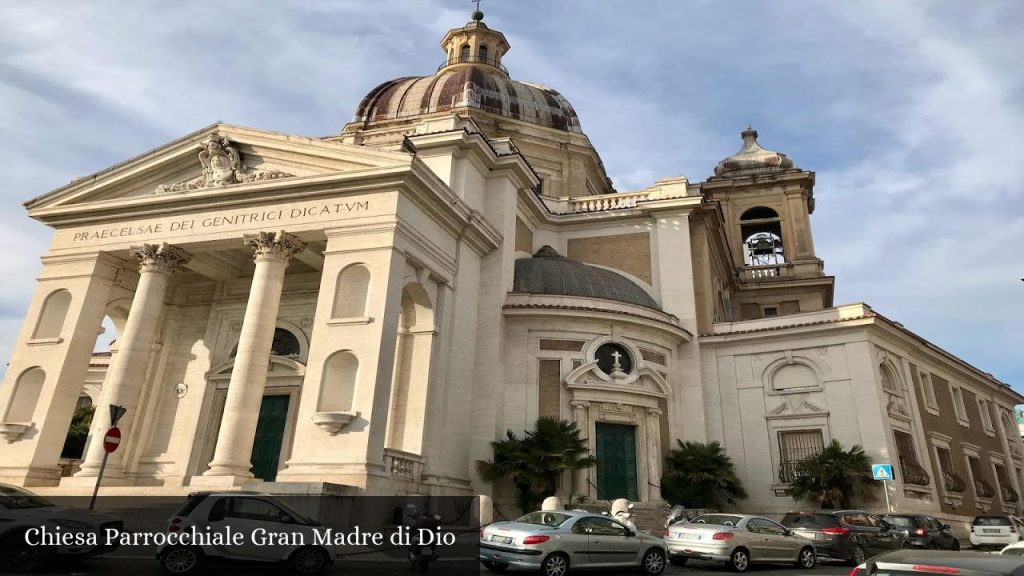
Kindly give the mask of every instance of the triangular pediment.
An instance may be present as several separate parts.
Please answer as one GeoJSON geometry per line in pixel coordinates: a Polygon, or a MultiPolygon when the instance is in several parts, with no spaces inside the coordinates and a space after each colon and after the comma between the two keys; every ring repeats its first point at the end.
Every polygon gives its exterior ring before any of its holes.
{"type": "Polygon", "coordinates": [[[126,161],[71,183],[25,203],[32,217],[40,217],[50,211],[105,206],[113,203],[150,198],[156,200],[170,195],[207,194],[221,190],[230,191],[240,186],[285,182],[333,174],[403,166],[408,166],[413,159],[410,153],[385,151],[331,141],[221,124],[215,124],[126,161]]]}

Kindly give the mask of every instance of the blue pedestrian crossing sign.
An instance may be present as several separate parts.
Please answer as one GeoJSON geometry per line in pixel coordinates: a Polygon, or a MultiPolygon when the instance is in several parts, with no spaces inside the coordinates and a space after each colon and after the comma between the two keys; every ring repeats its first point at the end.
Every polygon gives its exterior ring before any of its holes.
{"type": "Polygon", "coordinates": [[[893,470],[891,464],[872,464],[872,471],[873,479],[882,481],[889,480],[893,480],[893,470]]]}

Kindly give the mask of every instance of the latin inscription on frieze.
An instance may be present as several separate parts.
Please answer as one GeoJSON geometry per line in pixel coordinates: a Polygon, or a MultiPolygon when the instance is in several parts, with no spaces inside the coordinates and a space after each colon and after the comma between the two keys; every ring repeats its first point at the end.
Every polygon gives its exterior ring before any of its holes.
{"type": "Polygon", "coordinates": [[[267,210],[254,210],[246,211],[238,210],[226,211],[222,213],[162,222],[122,226],[74,232],[73,241],[89,241],[151,235],[169,232],[185,232],[216,229],[227,226],[239,226],[257,224],[274,225],[281,222],[298,221],[332,215],[341,215],[368,211],[370,207],[369,201],[333,202],[267,210]]]}

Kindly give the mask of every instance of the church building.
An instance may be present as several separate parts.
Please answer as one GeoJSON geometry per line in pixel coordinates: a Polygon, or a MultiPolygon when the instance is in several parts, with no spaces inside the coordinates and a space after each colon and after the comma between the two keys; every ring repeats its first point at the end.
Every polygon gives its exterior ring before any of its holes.
{"type": "Polygon", "coordinates": [[[314,138],[217,123],[27,202],[28,215],[54,230],[0,393],[0,480],[51,494],[88,494],[100,469],[109,404],[123,406],[122,443],[107,461],[103,485],[122,494],[184,494],[194,490],[243,488],[286,493],[489,495],[501,506],[514,500],[512,486],[480,480],[474,462],[492,457],[490,442],[531,428],[540,416],[577,422],[599,464],[562,479],[562,499],[601,501],[619,497],[659,507],[663,460],[678,440],[722,443],[750,495],[741,510],[774,515],[799,507],[788,493],[794,464],[837,439],[847,448],[861,444],[875,463],[892,463],[896,478],[887,484],[894,509],[933,514],[957,523],[982,512],[1020,512],[1024,450],[1013,410],[1024,398],[1004,383],[860,303],[840,304],[813,239],[815,173],[762,146],[751,127],[705,181],[666,176],[641,190],[616,191],[570,102],[550,87],[513,79],[502,62],[510,43],[476,12],[466,25],[449,31],[441,41],[444,61],[434,74],[384,81],[358,102],[353,120],[332,137],[314,138]],[[97,406],[88,444],[80,460],[60,457],[76,406],[97,406]],[[109,351],[93,351],[104,319],[117,330],[109,351]]]}

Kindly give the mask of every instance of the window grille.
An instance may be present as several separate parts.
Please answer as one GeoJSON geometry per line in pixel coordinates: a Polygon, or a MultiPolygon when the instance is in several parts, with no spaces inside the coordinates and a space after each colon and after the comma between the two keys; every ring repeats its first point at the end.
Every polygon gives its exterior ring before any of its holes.
{"type": "Polygon", "coordinates": [[[952,461],[949,449],[944,447],[936,447],[940,468],[943,475],[944,487],[947,492],[963,493],[966,489],[966,484],[962,478],[955,472],[952,461]]]}
{"type": "Polygon", "coordinates": [[[930,483],[930,476],[918,460],[912,436],[903,431],[894,431],[898,455],[904,483],[922,486],[928,486],[930,483]]]}
{"type": "Polygon", "coordinates": [[[783,483],[791,483],[795,475],[796,463],[820,453],[824,447],[823,435],[821,430],[803,430],[779,432],[780,460],[779,480],[783,483]]]}

